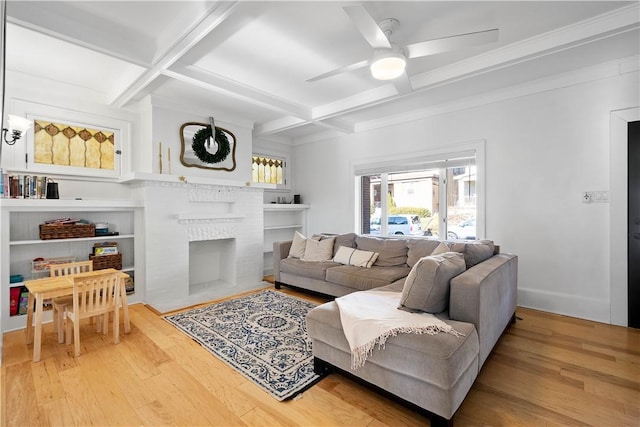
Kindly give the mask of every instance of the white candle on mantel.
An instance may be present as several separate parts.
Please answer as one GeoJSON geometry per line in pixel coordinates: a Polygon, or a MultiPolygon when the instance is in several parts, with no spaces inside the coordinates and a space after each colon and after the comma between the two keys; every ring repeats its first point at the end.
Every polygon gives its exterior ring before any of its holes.
{"type": "Polygon", "coordinates": [[[170,147],[168,147],[168,156],[167,154],[168,160],[168,173],[171,174],[171,160],[170,147]]]}

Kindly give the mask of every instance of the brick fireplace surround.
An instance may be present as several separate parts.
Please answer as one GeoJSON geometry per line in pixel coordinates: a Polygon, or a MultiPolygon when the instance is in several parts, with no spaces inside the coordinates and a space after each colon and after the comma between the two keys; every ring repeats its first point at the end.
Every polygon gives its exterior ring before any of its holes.
{"type": "Polygon", "coordinates": [[[264,286],[262,281],[263,263],[263,190],[247,187],[155,181],[143,181],[134,185],[135,197],[144,201],[144,222],[136,225],[136,230],[145,230],[137,236],[144,236],[144,263],[146,274],[146,302],[162,313],[264,286]]]}

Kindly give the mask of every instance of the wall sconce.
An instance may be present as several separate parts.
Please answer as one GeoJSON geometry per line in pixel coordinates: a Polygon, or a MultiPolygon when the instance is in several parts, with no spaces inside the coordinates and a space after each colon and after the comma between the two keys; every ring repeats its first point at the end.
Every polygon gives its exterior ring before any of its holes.
{"type": "Polygon", "coordinates": [[[32,124],[32,121],[28,119],[14,115],[8,115],[8,129],[3,127],[2,132],[3,138],[8,145],[14,145],[19,138],[29,129],[32,124]],[[7,139],[7,135],[10,129],[12,139],[7,139]]]}

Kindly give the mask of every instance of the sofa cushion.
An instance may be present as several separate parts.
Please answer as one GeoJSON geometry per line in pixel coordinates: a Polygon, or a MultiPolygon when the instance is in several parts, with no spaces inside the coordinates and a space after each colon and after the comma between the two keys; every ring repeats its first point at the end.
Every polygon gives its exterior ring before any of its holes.
{"type": "Polygon", "coordinates": [[[417,262],[421,258],[431,255],[441,242],[437,240],[421,239],[408,239],[407,242],[408,252],[407,259],[407,263],[409,267],[413,267],[417,262]]]}
{"type": "Polygon", "coordinates": [[[341,264],[329,261],[319,262],[314,262],[304,261],[294,258],[287,258],[280,261],[280,272],[312,279],[321,280],[325,280],[327,268],[341,266],[341,264]]]}
{"type": "Polygon", "coordinates": [[[378,258],[374,264],[376,266],[384,267],[405,266],[407,261],[407,257],[408,249],[406,240],[400,239],[384,239],[372,237],[356,236],[356,242],[357,248],[366,251],[376,252],[379,254],[378,258]]]}
{"type": "Polygon", "coordinates": [[[405,281],[400,302],[400,308],[407,311],[422,311],[430,313],[439,313],[447,310],[449,298],[450,280],[454,277],[465,271],[465,262],[462,254],[455,252],[446,253],[422,258],[414,265],[405,281]]]}
{"type": "Polygon", "coordinates": [[[446,243],[444,242],[440,242],[439,244],[434,250],[431,254],[432,255],[439,255],[448,252],[450,252],[450,250],[446,243]]]}
{"type": "MultiPolygon", "coordinates": [[[[402,378],[417,378],[447,391],[462,378],[466,368],[474,365],[474,378],[477,371],[477,360],[479,348],[478,338],[474,325],[470,323],[450,320],[441,314],[435,315],[464,336],[458,337],[444,333],[434,335],[424,334],[400,334],[388,338],[383,351],[376,347],[364,368],[359,374],[379,366],[385,370],[379,373],[390,377],[397,373],[402,378]]],[[[344,355],[344,368],[348,370],[350,363],[350,348],[343,331],[339,310],[334,300],[312,309],[307,316],[307,328],[313,343],[313,355],[336,365],[340,354],[344,355]]]]}
{"type": "Polygon", "coordinates": [[[366,290],[382,286],[387,285],[399,279],[406,277],[410,270],[408,267],[380,267],[375,265],[370,268],[366,268],[342,265],[327,269],[325,281],[359,290],[366,290]]]}
{"type": "Polygon", "coordinates": [[[458,252],[463,254],[467,268],[469,268],[486,260],[494,255],[495,246],[493,241],[489,240],[475,240],[477,241],[465,242],[451,242],[449,245],[451,252],[458,252]]]}
{"type": "Polygon", "coordinates": [[[289,253],[289,257],[294,258],[301,258],[304,256],[306,245],[306,238],[302,234],[297,231],[295,231],[289,253]]]}
{"type": "Polygon", "coordinates": [[[334,250],[334,255],[336,254],[340,246],[351,248],[356,248],[356,242],[355,244],[356,234],[354,233],[349,233],[345,234],[335,235],[334,250]]]}
{"type": "Polygon", "coordinates": [[[379,256],[379,254],[375,252],[366,251],[340,246],[333,258],[333,261],[346,265],[370,268],[379,256]]]}
{"type": "Polygon", "coordinates": [[[314,261],[318,262],[323,261],[330,261],[333,256],[333,250],[335,238],[331,237],[326,239],[318,240],[311,239],[307,239],[304,254],[301,258],[301,260],[306,261],[314,261]]]}

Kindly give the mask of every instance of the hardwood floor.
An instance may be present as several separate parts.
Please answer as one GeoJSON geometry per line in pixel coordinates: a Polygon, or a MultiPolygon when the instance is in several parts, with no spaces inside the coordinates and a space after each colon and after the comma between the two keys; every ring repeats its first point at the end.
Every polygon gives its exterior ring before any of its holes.
{"type": "MultiPolygon", "coordinates": [[[[32,347],[26,345],[23,330],[4,334],[0,397],[1,426],[89,425],[270,426],[322,425],[327,426],[368,426],[429,425],[428,419],[339,375],[330,375],[296,399],[279,403],[143,305],[132,305],[131,310],[132,333],[121,337],[121,344],[113,345],[110,335],[95,334],[88,324],[83,328],[81,357],[73,358],[73,347],[58,344],[50,324],[44,327],[42,362],[31,363],[32,347]]],[[[479,425],[521,426],[560,425],[627,426],[640,425],[640,331],[519,308],[517,314],[521,319],[500,340],[454,419],[456,426],[479,425]]],[[[282,289],[287,293],[304,296],[288,289],[282,289]]]]}

